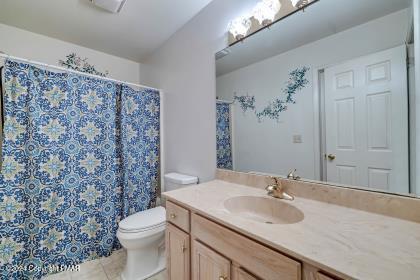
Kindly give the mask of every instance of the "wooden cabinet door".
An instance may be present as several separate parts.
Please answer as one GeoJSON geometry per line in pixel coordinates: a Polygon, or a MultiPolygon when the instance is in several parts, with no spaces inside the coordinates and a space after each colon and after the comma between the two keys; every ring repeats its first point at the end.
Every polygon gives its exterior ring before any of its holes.
{"type": "Polygon", "coordinates": [[[322,273],[318,272],[316,276],[316,280],[334,280],[334,279],[322,273]]]}
{"type": "Polygon", "coordinates": [[[168,280],[190,280],[190,251],[189,246],[190,242],[189,235],[170,224],[167,224],[166,235],[166,240],[167,268],[168,280]]]}
{"type": "Polygon", "coordinates": [[[232,271],[233,273],[233,280],[258,280],[258,279],[244,270],[239,267],[234,266],[232,271]]]}
{"type": "Polygon", "coordinates": [[[192,236],[200,240],[205,244],[224,255],[233,262],[239,263],[243,268],[260,278],[266,280],[301,280],[301,264],[298,262],[280,253],[260,244],[225,227],[217,224],[193,213],[191,226],[192,230],[192,236]]]}
{"type": "Polygon", "coordinates": [[[231,280],[230,271],[231,263],[230,261],[194,239],[192,247],[192,254],[193,258],[192,263],[192,280],[231,280]]]}

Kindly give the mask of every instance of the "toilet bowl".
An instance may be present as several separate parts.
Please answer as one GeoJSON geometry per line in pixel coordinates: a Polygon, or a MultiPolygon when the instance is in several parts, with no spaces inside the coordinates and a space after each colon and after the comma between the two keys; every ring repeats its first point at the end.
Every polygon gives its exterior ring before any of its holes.
{"type": "Polygon", "coordinates": [[[131,215],[121,221],[117,232],[117,236],[122,246],[127,250],[127,262],[121,276],[122,280],[144,280],[165,269],[164,237],[166,218],[166,212],[164,207],[158,207],[131,215]]]}

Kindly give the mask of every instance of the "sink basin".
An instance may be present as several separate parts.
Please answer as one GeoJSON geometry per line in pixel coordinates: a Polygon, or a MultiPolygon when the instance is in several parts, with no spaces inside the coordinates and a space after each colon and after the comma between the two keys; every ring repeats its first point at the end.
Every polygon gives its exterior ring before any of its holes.
{"type": "Polygon", "coordinates": [[[280,200],[253,196],[241,196],[228,199],[224,202],[225,208],[231,213],[243,218],[267,224],[292,224],[304,220],[304,213],[292,205],[280,200]]]}

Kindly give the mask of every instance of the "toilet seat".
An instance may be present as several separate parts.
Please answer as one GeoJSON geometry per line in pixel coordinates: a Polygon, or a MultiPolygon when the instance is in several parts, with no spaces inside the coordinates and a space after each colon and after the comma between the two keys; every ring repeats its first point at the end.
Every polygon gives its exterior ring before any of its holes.
{"type": "Polygon", "coordinates": [[[166,223],[167,222],[164,222],[160,224],[153,227],[146,228],[144,229],[140,229],[128,230],[121,228],[117,229],[122,233],[140,233],[145,232],[152,231],[156,229],[165,229],[166,223]]]}
{"type": "Polygon", "coordinates": [[[118,228],[117,235],[118,239],[121,240],[139,240],[151,237],[152,236],[158,235],[164,232],[166,228],[166,224],[164,224],[156,228],[140,231],[126,231],[119,229],[118,228]]]}
{"type": "Polygon", "coordinates": [[[156,229],[164,229],[166,224],[166,212],[165,208],[161,207],[157,207],[152,209],[151,209],[140,212],[129,216],[119,222],[119,228],[118,230],[122,233],[138,233],[142,232],[153,231],[156,229]]]}

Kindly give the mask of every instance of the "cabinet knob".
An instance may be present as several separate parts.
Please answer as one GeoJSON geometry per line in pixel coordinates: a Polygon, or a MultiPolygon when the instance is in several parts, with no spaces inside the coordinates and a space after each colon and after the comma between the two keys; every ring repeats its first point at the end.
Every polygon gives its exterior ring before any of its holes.
{"type": "Polygon", "coordinates": [[[176,218],[176,214],[171,214],[170,217],[171,219],[175,219],[176,218]]]}
{"type": "Polygon", "coordinates": [[[228,280],[228,278],[224,276],[220,276],[219,279],[220,280],[228,280]]]}

